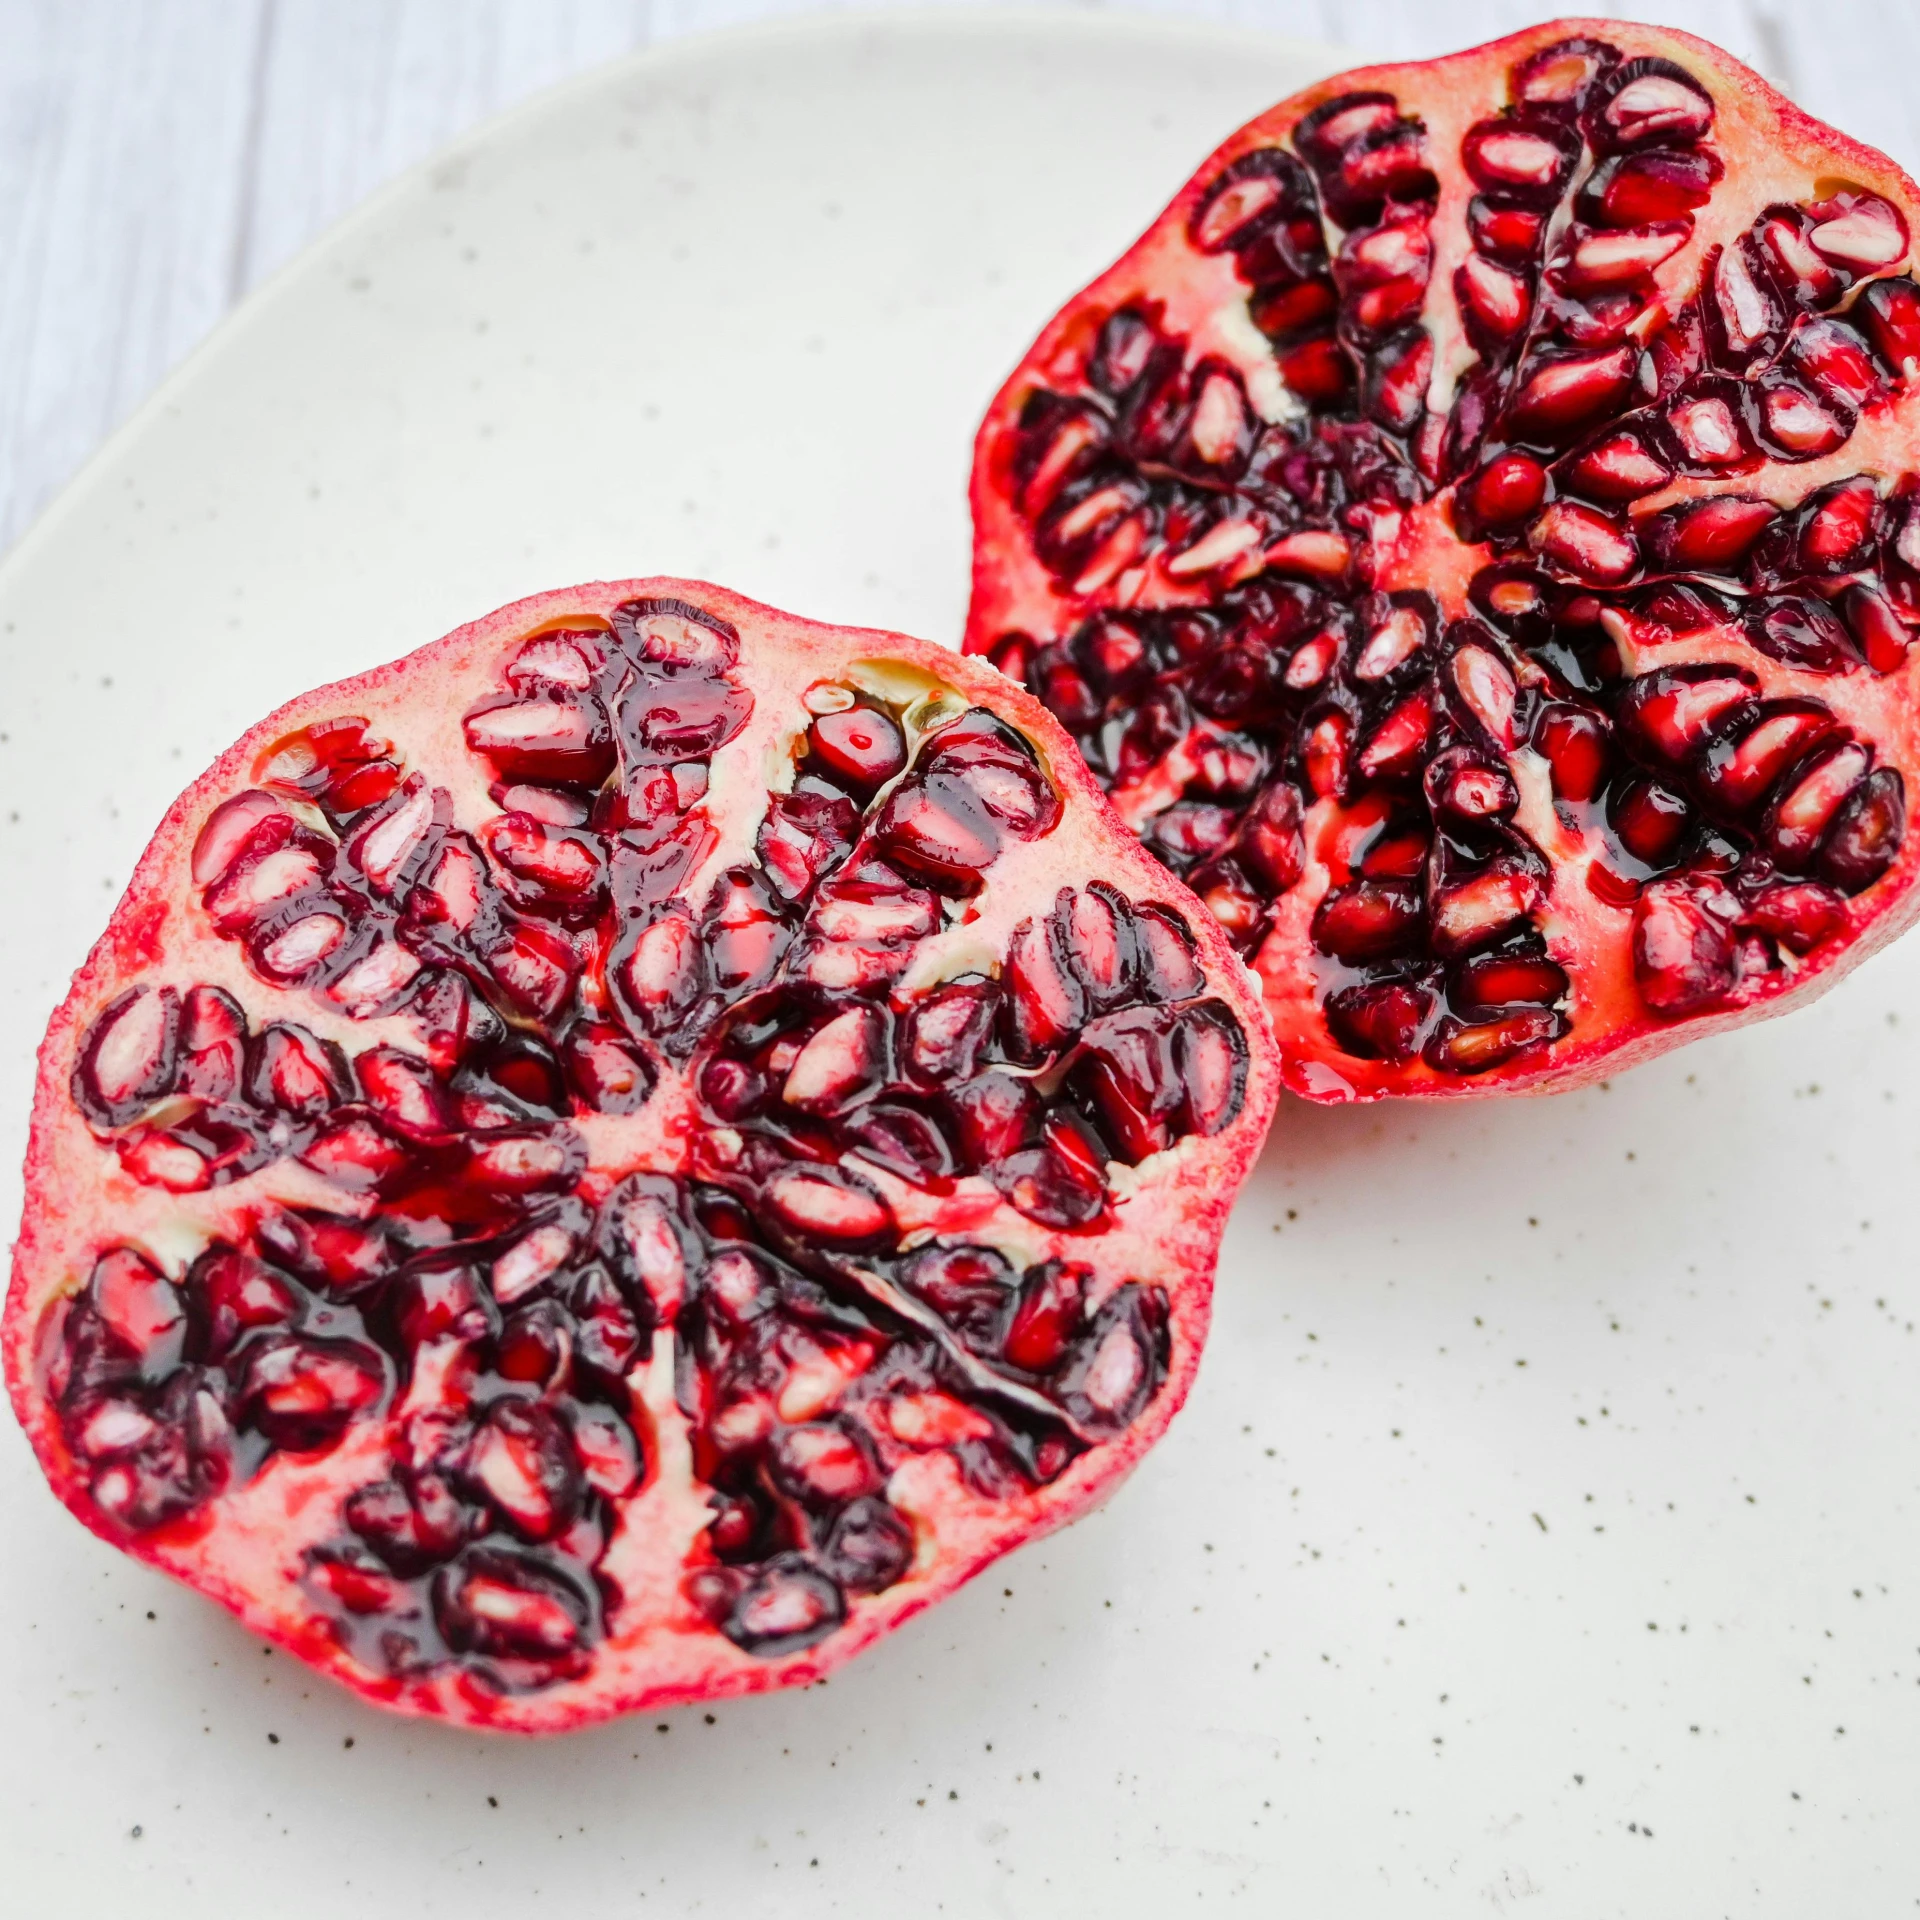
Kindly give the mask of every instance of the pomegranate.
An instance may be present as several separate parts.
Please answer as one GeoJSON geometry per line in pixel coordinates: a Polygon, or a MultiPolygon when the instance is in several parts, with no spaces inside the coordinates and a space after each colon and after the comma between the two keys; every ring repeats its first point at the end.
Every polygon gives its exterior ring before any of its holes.
{"type": "Polygon", "coordinates": [[[813,1679],[1010,1549],[1101,1499],[1167,1426],[1198,1365],[1221,1226],[1278,1098],[1277,1060],[1252,979],[1212,920],[1116,819],[1052,718],[990,667],[909,638],[809,625],[695,582],[637,581],[551,593],[508,608],[393,665],[300,699],[251,731],[173,806],[45,1040],[4,1341],[12,1400],[57,1494],[99,1535],[222,1602],[250,1626],[383,1705],[476,1726],[531,1731],[813,1679]]]}
{"type": "Polygon", "coordinates": [[[1052,708],[1144,843],[1192,886],[1261,976],[1290,1088],[1321,1101],[1569,1086],[1811,996],[1907,925],[1920,905],[1905,808],[1917,757],[1914,636],[1920,629],[1920,283],[1911,271],[1916,189],[1888,160],[1810,120],[1727,55],[1687,35],[1622,22],[1558,21],[1458,56],[1331,78],[1249,123],[1210,158],[1138,244],[1052,321],[988,412],[974,464],[975,576],[967,639],[1052,708]]]}

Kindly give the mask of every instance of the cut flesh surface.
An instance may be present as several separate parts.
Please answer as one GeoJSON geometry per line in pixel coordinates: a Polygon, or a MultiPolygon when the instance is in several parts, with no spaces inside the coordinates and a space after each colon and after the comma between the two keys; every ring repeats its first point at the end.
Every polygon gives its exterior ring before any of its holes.
{"type": "Polygon", "coordinates": [[[1256,984],[1198,904],[1121,825],[1051,716],[989,666],[898,635],[810,625],[696,581],[594,583],[517,603],[392,665],[293,701],[238,742],[172,807],[44,1042],[4,1343],[11,1397],[55,1492],[100,1536],[210,1595],[268,1637],[384,1706],[526,1732],[814,1679],[1008,1550],[1103,1498],[1167,1425],[1198,1364],[1221,1228],[1279,1091],[1256,984]]]}
{"type": "Polygon", "coordinates": [[[1686,35],[1620,21],[1560,20],[1459,55],[1336,76],[1261,115],[1214,153],[1135,247],[1056,316],[995,400],[979,432],[974,473],[975,565],[967,644],[1025,682],[1066,725],[1126,820],[1199,893],[1262,978],[1290,1089],[1324,1101],[1559,1089],[1809,998],[1906,926],[1920,904],[1905,806],[1920,763],[1920,304],[1914,184],[1885,157],[1808,118],[1728,55],[1686,35]]]}

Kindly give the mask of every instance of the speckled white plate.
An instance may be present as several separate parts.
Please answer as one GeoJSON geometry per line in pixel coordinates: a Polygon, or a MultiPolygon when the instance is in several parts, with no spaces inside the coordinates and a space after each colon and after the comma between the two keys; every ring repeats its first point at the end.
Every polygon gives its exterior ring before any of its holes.
{"type": "MultiPolygon", "coordinates": [[[[250,1641],[224,1616],[90,1539],[53,1503],[16,1431],[0,1433],[0,1906],[11,1916],[680,1913],[1132,1915],[1217,1907],[1346,1919],[1497,1910],[1580,1919],[1909,1913],[1920,1891],[1920,1337],[1917,939],[1868,965],[1824,1005],[1559,1101],[1335,1114],[1288,1106],[1229,1235],[1210,1359],[1172,1436],[1100,1516],[1016,1558],[816,1691],[515,1746],[387,1720],[250,1641]]],[[[966,578],[965,475],[975,414],[1052,307],[1120,249],[1222,134],[1334,62],[1290,43],[1117,18],[953,15],[811,23],[674,46],[545,98],[391,191],[263,292],[113,443],[0,570],[0,1214],[14,1218],[34,1041],[166,801],[245,724],[291,692],[387,658],[524,592],[598,574],[703,573],[815,617],[957,634],[966,578]]]]}

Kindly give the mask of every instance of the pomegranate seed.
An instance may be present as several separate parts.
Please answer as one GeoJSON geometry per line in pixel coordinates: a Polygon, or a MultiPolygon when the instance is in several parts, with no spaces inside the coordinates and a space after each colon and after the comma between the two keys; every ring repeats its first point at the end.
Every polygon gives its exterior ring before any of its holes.
{"type": "Polygon", "coordinates": [[[1605,782],[1609,769],[1611,728],[1605,717],[1569,703],[1544,704],[1535,720],[1531,743],[1549,763],[1554,791],[1559,799],[1576,803],[1591,800],[1605,782]]]}
{"type": "Polygon", "coordinates": [[[1789,353],[1799,374],[1828,406],[1855,413],[1884,399],[1888,388],[1863,337],[1851,326],[1840,320],[1821,318],[1805,322],[1793,335],[1789,353]]]}
{"type": "Polygon", "coordinates": [[[1712,272],[1713,311],[1730,354],[1737,359],[1752,357],[1774,339],[1784,325],[1784,316],[1770,293],[1764,287],[1744,244],[1736,243],[1721,250],[1712,272]]]}
{"type": "Polygon", "coordinates": [[[1691,213],[1706,203],[1724,170],[1718,158],[1710,153],[1654,149],[1604,163],[1586,189],[1586,198],[1593,204],[1600,220],[1609,227],[1630,228],[1670,221],[1691,213]]]}
{"type": "Polygon", "coordinates": [[[1656,782],[1643,778],[1630,781],[1617,792],[1610,805],[1610,819],[1615,833],[1628,853],[1647,867],[1658,869],[1668,864],[1688,829],[1693,814],[1684,798],[1656,782]]]}
{"type": "Polygon", "coordinates": [[[1759,805],[1784,773],[1806,759],[1815,747],[1829,741],[1839,728],[1831,712],[1817,702],[1780,702],[1758,709],[1751,724],[1715,740],[1701,756],[1696,775],[1703,795],[1725,815],[1741,819],[1759,805]]]}
{"type": "Polygon", "coordinates": [[[1515,929],[1539,907],[1546,893],[1539,875],[1519,866],[1497,863],[1477,874],[1435,892],[1431,908],[1429,934],[1433,950],[1443,958],[1454,958],[1501,938],[1515,929]]]}
{"type": "Polygon", "coordinates": [[[1467,1075],[1486,1072],[1507,1063],[1524,1051],[1549,1044],[1567,1031],[1565,1017],[1547,1008],[1520,1008],[1482,1024],[1466,1024],[1450,1017],[1441,1021],[1424,1049],[1425,1060],[1439,1072],[1467,1075]]]}
{"type": "Polygon", "coordinates": [[[173,1086],[180,1022],[178,997],[173,989],[134,987],[117,996],[93,1022],[72,1077],[72,1095],[88,1117],[101,1127],[122,1126],[136,1118],[173,1086]]]}
{"type": "Polygon", "coordinates": [[[195,842],[191,867],[194,883],[203,888],[210,887],[226,875],[256,830],[264,822],[270,819],[286,822],[286,831],[295,824],[292,816],[278,798],[257,789],[243,791],[221,804],[208,818],[195,842]]]}
{"type": "Polygon", "coordinates": [[[1897,769],[1881,768],[1870,774],[1850,793],[1835,815],[1819,852],[1820,876],[1848,895],[1860,893],[1877,881],[1898,856],[1903,844],[1906,819],[1903,780],[1897,769]]]}
{"type": "Polygon", "coordinates": [[[494,1548],[474,1548],[434,1584],[435,1620],[448,1645],[459,1653],[550,1664],[576,1654],[591,1628],[593,1611],[589,1600],[557,1566],[525,1554],[494,1548]]]}
{"type": "Polygon", "coordinates": [[[1731,926],[1731,900],[1722,905],[1723,890],[1698,887],[1685,881],[1669,880],[1647,885],[1635,906],[1632,943],[1633,973],[1643,1001],[1654,1013],[1671,1018],[1699,1012],[1723,1000],[1736,984],[1734,941],[1731,926]]]}
{"type": "Polygon", "coordinates": [[[1616,151],[1655,144],[1684,148],[1704,137],[1714,121],[1714,102],[1691,76],[1675,64],[1655,57],[1627,61],[1620,69],[1598,120],[1609,145],[1616,151]]]}
{"type": "Polygon", "coordinates": [[[1528,532],[1529,546],[1544,560],[1595,586],[1615,586],[1627,580],[1639,567],[1639,554],[1633,537],[1612,517],[1572,500],[1555,502],[1541,513],[1528,532]]]}
{"type": "Polygon", "coordinates": [[[1688,763],[1696,747],[1725,716],[1751,699],[1758,677],[1744,669],[1707,663],[1660,669],[1629,682],[1618,705],[1619,723],[1632,746],[1657,762],[1677,767],[1688,763]]]}
{"type": "Polygon", "coordinates": [[[1555,270],[1561,285],[1572,294],[1586,295],[1623,286],[1638,286],[1685,245],[1692,231],[1692,220],[1684,218],[1630,229],[1605,229],[1581,233],[1576,230],[1565,256],[1555,270]]]}
{"type": "Polygon", "coordinates": [[[1899,213],[1885,200],[1871,194],[1844,192],[1827,201],[1818,203],[1808,210],[1814,221],[1806,240],[1820,256],[1853,272],[1868,273],[1891,267],[1904,260],[1909,246],[1906,226],[1899,213]]]}
{"type": "Polygon", "coordinates": [[[1859,657],[1847,628],[1823,603],[1804,599],[1772,599],[1758,603],[1757,611],[1749,614],[1746,630],[1752,644],[1771,657],[1810,672],[1826,674],[1844,673],[1857,664],[1859,657]]]}
{"type": "Polygon", "coordinates": [[[1779,510],[1767,501],[1735,495],[1726,495],[1688,503],[1642,521],[1642,537],[1658,565],[1679,570],[1729,572],[1743,560],[1763,532],[1779,518],[1779,510]]]}
{"type": "Polygon", "coordinates": [[[906,743],[897,723],[883,709],[855,706],[815,718],[808,731],[810,753],[835,777],[847,783],[858,794],[867,795],[903,770],[906,763],[906,743]]]}
{"type": "Polygon", "coordinates": [[[239,1386],[241,1416],[273,1445],[291,1452],[319,1452],[336,1445],[354,1419],[380,1402],[388,1390],[387,1362],[377,1350],[356,1342],[292,1334],[270,1334],[250,1343],[239,1386]]]}
{"type": "Polygon", "coordinates": [[[1537,511],[1546,497],[1547,479],[1546,469],[1529,455],[1509,452],[1497,456],[1462,484],[1461,495],[1473,523],[1490,530],[1503,530],[1521,525],[1537,511]]]}
{"type": "Polygon", "coordinates": [[[1483,188],[1550,197],[1557,193],[1571,168],[1574,155],[1565,138],[1554,138],[1544,127],[1533,128],[1506,118],[1481,121],[1469,129],[1462,141],[1462,159],[1472,179],[1483,188]]]}
{"type": "Polygon", "coordinates": [[[1864,290],[1857,307],[1873,343],[1900,380],[1909,381],[1920,376],[1920,285],[1909,279],[1876,281],[1864,290]]]}
{"type": "Polygon", "coordinates": [[[1314,913],[1311,936],[1320,950],[1353,965],[1387,957],[1408,948],[1422,929],[1423,915],[1418,892],[1403,883],[1361,880],[1328,893],[1314,913]]]}
{"type": "Polygon", "coordinates": [[[586,698],[500,696],[487,699],[467,712],[463,724],[468,747],[487,756],[502,775],[508,779],[599,786],[614,769],[615,747],[605,713],[586,698]]]}
{"type": "Polygon", "coordinates": [[[1851,424],[1839,418],[1804,387],[1789,379],[1775,378],[1758,389],[1760,427],[1769,441],[1788,459],[1812,459],[1833,451],[1847,440],[1851,424]]]}
{"type": "Polygon", "coordinates": [[[1610,503],[1626,503],[1663,488],[1673,479],[1672,467],[1652,454],[1636,434],[1623,432],[1608,435],[1586,450],[1570,458],[1560,472],[1562,483],[1573,491],[1610,503]]]}
{"type": "Polygon", "coordinates": [[[1583,106],[1592,90],[1613,68],[1619,57],[1616,49],[1603,43],[1575,37],[1538,51],[1514,68],[1509,79],[1514,100],[1529,104],[1577,109],[1583,106]]]}
{"type": "Polygon", "coordinates": [[[1885,594],[1864,582],[1849,586],[1838,601],[1844,621],[1869,666],[1878,674],[1886,675],[1898,671],[1905,664],[1911,642],[1910,633],[1885,594]]]}
{"type": "Polygon", "coordinates": [[[1328,1024],[1343,1047],[1361,1057],[1403,1062],[1412,1058],[1419,1049],[1421,1035],[1434,1007],[1433,995],[1424,988],[1408,982],[1384,981],[1342,989],[1328,997],[1325,1008],[1328,1024]]]}
{"type": "Polygon", "coordinates": [[[1552,445],[1597,418],[1616,409],[1632,386],[1636,361],[1635,349],[1625,345],[1538,363],[1509,405],[1507,422],[1510,432],[1520,438],[1552,445]]]}
{"type": "Polygon", "coordinates": [[[1811,868],[1821,843],[1843,802],[1866,777],[1872,764],[1872,749],[1860,741],[1844,740],[1817,756],[1772,806],[1762,824],[1762,843],[1781,865],[1795,872],[1811,868]]]}
{"type": "Polygon", "coordinates": [[[1844,924],[1847,909],[1844,896],[1816,882],[1780,883],[1762,890],[1747,906],[1742,923],[1758,928],[1790,952],[1804,957],[1844,924]]]}
{"type": "Polygon", "coordinates": [[[1459,964],[1449,978],[1449,997],[1453,1006],[1466,1015],[1488,1015],[1510,1005],[1553,1006],[1564,1000],[1571,988],[1566,970],[1544,956],[1494,953],[1478,955],[1459,964]]]}

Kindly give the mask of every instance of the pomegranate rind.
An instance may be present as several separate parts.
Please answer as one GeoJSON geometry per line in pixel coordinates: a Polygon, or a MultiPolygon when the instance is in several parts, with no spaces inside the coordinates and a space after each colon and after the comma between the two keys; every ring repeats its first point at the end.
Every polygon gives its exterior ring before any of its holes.
{"type": "MultiPolygon", "coordinates": [[[[614,1716],[813,1683],[999,1558],[1106,1500],[1155,1442],[1188,1395],[1206,1336],[1218,1246],[1238,1186],[1260,1152],[1280,1087],[1254,980],[1189,894],[1138,846],[1050,714],[992,667],[903,634],[810,624],[699,581],[646,578],[558,589],[511,604],[393,663],[298,697],[250,729],[171,805],[40,1046],[21,1221],[0,1340],[11,1401],[52,1489],[79,1521],[113,1546],[204,1593],[266,1639],[386,1709],[486,1730],[547,1734],[614,1716]],[[381,1042],[393,1022],[326,1014],[316,996],[276,995],[212,929],[190,874],[197,836],[218,804],[255,783],[264,750],[299,729],[351,712],[441,776],[469,761],[460,716],[497,689],[502,657],[523,636],[575,622],[596,623],[635,599],[688,602],[733,624],[741,635],[741,678],[756,700],[749,727],[715,754],[711,810],[722,844],[709,869],[750,856],[774,736],[792,732],[800,691],[859,663],[941,684],[1013,725],[1035,748],[1063,803],[1061,824],[1046,842],[1045,888],[991,904],[980,925],[1002,942],[1017,916],[1047,911],[1056,882],[1094,876],[1180,915],[1195,932],[1207,992],[1235,1011],[1250,1049],[1238,1116],[1212,1137],[1192,1135],[1116,1183],[1111,1226],[1079,1256],[1164,1290],[1168,1307],[1165,1381],[1130,1427],[1079,1454],[1055,1480],[996,1502],[962,1494],[948,1455],[924,1453],[896,1472],[887,1492],[915,1519],[917,1550],[908,1575],[875,1595],[849,1593],[845,1624],[814,1646],[771,1658],[747,1653],[696,1618],[681,1590],[689,1544],[710,1518],[688,1470],[687,1421],[675,1405],[668,1324],[628,1380],[648,1475],[622,1513],[621,1601],[585,1675],[517,1693],[477,1686],[455,1665],[421,1678],[383,1676],[352,1656],[300,1581],[303,1551],[338,1536],[341,1495],[382,1470],[394,1423],[369,1421],[323,1456],[275,1455],[253,1479],[180,1519],[132,1532],[97,1507],[47,1386],[62,1304],[83,1284],[100,1247],[128,1240],[183,1255],[261,1202],[340,1201],[289,1161],[200,1194],[171,1194],[131,1178],[76,1106],[69,1084],[95,1019],[133,984],[224,985],[254,1007],[286,998],[313,1030],[359,1049],[381,1042]]],[[[689,1165],[697,1124],[689,1095],[667,1088],[641,1116],[589,1118],[589,1181],[689,1165]]],[[[492,811],[479,774],[467,800],[492,811]]]]}
{"type": "MultiPolygon", "coordinates": [[[[1016,635],[1031,645],[1064,638],[1091,615],[1129,604],[1102,585],[1083,593],[1055,578],[1037,553],[1014,474],[1022,407],[1038,392],[1084,392],[1088,359],[1105,320],[1125,308],[1156,310],[1164,334],[1184,344],[1186,369],[1217,362],[1241,376],[1258,427],[1300,408],[1248,311],[1250,289],[1229,249],[1206,254],[1188,236],[1211,187],[1243,156],[1282,145],[1321,104],[1378,90],[1424,123],[1429,151],[1451,156],[1432,212],[1433,261],[1418,319],[1433,340],[1440,393],[1473,358],[1452,281],[1469,252],[1464,208],[1476,189],[1457,160],[1467,129],[1508,105],[1507,74],[1532,53],[1582,38],[1610,44],[1625,60],[1670,59],[1706,83],[1714,104],[1713,143],[1738,161],[1693,214],[1691,235],[1650,276],[1660,294],[1692,293],[1711,252],[1738,239],[1767,206],[1804,204],[1839,190],[1864,190],[1891,203],[1920,247],[1920,186],[1888,156],[1816,120],[1719,47],[1681,31],[1619,20],[1570,16],[1448,56],[1341,72],[1292,96],[1238,129],[1208,157],[1133,247],[1061,307],[993,399],[978,429],[970,487],[975,542],[965,648],[984,656],[1016,635]]],[[[1820,996],[1920,917],[1920,838],[1910,836],[1883,876],[1846,902],[1835,928],[1789,972],[1747,977],[1707,1009],[1665,1018],[1640,997],[1629,961],[1634,913],[1595,895],[1570,835],[1553,845],[1551,790],[1537,810],[1522,802],[1520,824],[1545,816],[1542,845],[1556,867],[1542,925],[1548,954],[1575,975],[1567,1035],[1480,1074],[1443,1074],[1418,1055],[1402,1062],[1356,1056],[1330,1034],[1308,926],[1331,882],[1325,846],[1337,823],[1327,801],[1308,808],[1302,877],[1279,897],[1253,958],[1280,1046],[1287,1090],[1327,1105],[1388,1098],[1465,1099],[1571,1090],[1654,1058],[1681,1044],[1789,1011],[1820,996]]],[[[1890,399],[1869,404],[1837,451],[1809,460],[1770,459],[1718,481],[1680,480],[1634,503],[1635,522],[1672,504],[1719,493],[1756,494],[1786,508],[1865,469],[1895,476],[1920,469],[1920,377],[1896,378],[1890,399]]],[[[1915,656],[1884,678],[1806,674],[1747,649],[1738,658],[1759,675],[1759,699],[1816,695],[1879,749],[1879,765],[1920,771],[1920,700],[1915,656]]],[[[1468,581],[1493,555],[1453,529],[1450,483],[1406,514],[1391,545],[1374,549],[1370,585],[1382,592],[1416,588],[1436,596],[1443,621],[1468,612],[1468,581]]],[[[1123,817],[1140,830],[1182,790],[1162,766],[1112,793],[1123,817]]],[[[1684,633],[1640,649],[1627,671],[1728,658],[1725,643],[1684,633]]],[[[1152,607],[1204,606],[1212,595],[1205,576],[1184,581],[1154,569],[1152,607]]],[[[1885,272],[1914,272],[1916,253],[1904,250],[1885,272]]],[[[1633,336],[1644,340],[1667,309],[1657,305],[1633,336]]],[[[1856,292],[1881,274],[1863,269],[1856,292]]]]}

